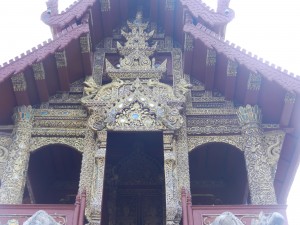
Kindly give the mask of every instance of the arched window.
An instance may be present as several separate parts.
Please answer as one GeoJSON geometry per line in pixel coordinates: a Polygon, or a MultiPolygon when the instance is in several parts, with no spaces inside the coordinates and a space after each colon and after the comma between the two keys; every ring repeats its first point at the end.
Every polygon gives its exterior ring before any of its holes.
{"type": "Polygon", "coordinates": [[[248,200],[248,189],[247,174],[243,152],[231,145],[223,143],[209,143],[196,148],[189,153],[189,163],[190,173],[191,189],[192,201],[194,205],[209,205],[242,204],[246,204],[248,200]]]}
{"type": "Polygon", "coordinates": [[[78,191],[82,158],[82,154],[73,148],[64,145],[54,144],[43,147],[31,153],[29,163],[26,188],[24,194],[23,202],[27,203],[44,204],[74,204],[76,195],[78,191]]]}

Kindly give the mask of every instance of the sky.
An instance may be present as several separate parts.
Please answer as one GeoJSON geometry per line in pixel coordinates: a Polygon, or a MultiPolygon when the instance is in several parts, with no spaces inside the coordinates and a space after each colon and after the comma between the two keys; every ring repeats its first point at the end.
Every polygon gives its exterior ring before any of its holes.
{"type": "MultiPolygon", "coordinates": [[[[300,75],[300,7],[300,2],[296,0],[231,0],[230,6],[235,12],[235,19],[227,26],[226,39],[259,56],[295,74],[300,75]]],[[[51,37],[50,29],[40,20],[40,15],[46,8],[45,0],[0,0],[0,26],[1,30],[0,43],[0,65],[5,62],[36,46],[51,37]]],[[[292,186],[288,200],[288,211],[289,225],[299,225],[297,206],[300,201],[300,173],[298,173],[292,186]]],[[[60,10],[64,9],[71,4],[74,0],[60,0],[60,10]]],[[[206,3],[214,8],[216,4],[216,0],[204,0],[206,3]]]]}

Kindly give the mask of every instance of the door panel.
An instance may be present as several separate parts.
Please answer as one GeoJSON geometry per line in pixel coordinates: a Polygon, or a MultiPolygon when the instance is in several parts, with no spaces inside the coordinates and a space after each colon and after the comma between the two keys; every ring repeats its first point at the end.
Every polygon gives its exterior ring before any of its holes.
{"type": "Polygon", "coordinates": [[[132,189],[130,190],[120,190],[117,197],[116,216],[117,225],[163,225],[164,211],[164,206],[163,208],[164,203],[163,198],[159,190],[148,190],[132,189]]]}

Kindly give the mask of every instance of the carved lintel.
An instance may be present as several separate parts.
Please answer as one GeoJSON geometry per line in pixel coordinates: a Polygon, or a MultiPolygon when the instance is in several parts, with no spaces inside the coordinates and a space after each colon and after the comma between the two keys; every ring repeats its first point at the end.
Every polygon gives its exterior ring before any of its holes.
{"type": "Polygon", "coordinates": [[[257,91],[260,90],[262,78],[261,74],[257,73],[255,73],[251,72],[248,79],[247,88],[249,90],[257,91]]]}
{"type": "Polygon", "coordinates": [[[227,69],[227,76],[232,76],[232,77],[237,75],[237,73],[238,63],[236,61],[228,60],[227,69]]]}
{"type": "Polygon", "coordinates": [[[62,68],[67,67],[67,61],[65,51],[57,51],[56,53],[55,51],[55,56],[57,68],[62,68]]]}
{"type": "Polygon", "coordinates": [[[296,94],[297,93],[288,91],[285,96],[285,100],[284,98],[285,103],[294,104],[296,100],[296,94]]]}
{"type": "Polygon", "coordinates": [[[210,49],[208,48],[207,50],[206,63],[207,66],[214,66],[216,63],[216,58],[217,54],[215,50],[214,49],[210,49]]]}
{"type": "Polygon", "coordinates": [[[26,91],[27,87],[27,83],[25,79],[24,73],[23,72],[21,73],[16,74],[11,77],[12,82],[14,91],[17,92],[22,91],[26,91]]]}
{"type": "Polygon", "coordinates": [[[101,10],[101,12],[106,12],[110,11],[111,7],[111,5],[110,0],[100,0],[101,10]]]}
{"type": "Polygon", "coordinates": [[[186,51],[193,51],[194,47],[194,39],[192,35],[187,33],[185,33],[184,49],[186,51]]]}
{"type": "Polygon", "coordinates": [[[89,53],[91,50],[90,36],[89,35],[85,35],[85,36],[80,37],[80,41],[81,53],[89,53]]]}
{"type": "Polygon", "coordinates": [[[42,62],[38,62],[40,63],[34,63],[32,66],[34,74],[35,81],[36,80],[44,80],[45,78],[45,74],[44,67],[42,62]]]}

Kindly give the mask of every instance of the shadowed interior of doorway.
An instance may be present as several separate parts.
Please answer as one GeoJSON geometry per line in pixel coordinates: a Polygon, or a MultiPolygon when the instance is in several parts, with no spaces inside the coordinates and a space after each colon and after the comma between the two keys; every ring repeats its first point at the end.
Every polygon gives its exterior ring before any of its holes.
{"type": "Polygon", "coordinates": [[[147,224],[164,225],[165,215],[165,198],[163,152],[163,141],[161,132],[127,132],[125,133],[117,132],[108,133],[107,152],[105,174],[102,216],[102,224],[128,224],[132,225],[147,224]]]}

